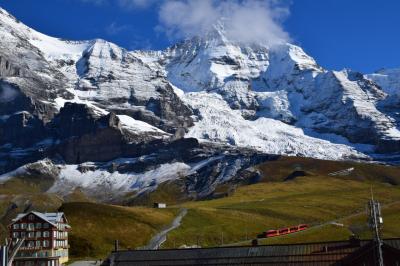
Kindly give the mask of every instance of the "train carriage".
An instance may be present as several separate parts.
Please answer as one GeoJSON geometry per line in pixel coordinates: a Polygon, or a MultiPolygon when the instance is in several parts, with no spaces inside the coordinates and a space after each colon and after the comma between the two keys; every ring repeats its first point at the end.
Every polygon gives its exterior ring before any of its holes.
{"type": "Polygon", "coordinates": [[[303,231],[309,228],[310,227],[306,224],[299,224],[299,225],[283,228],[276,230],[269,230],[265,232],[263,232],[257,235],[257,238],[266,238],[278,236],[285,235],[298,232],[301,231],[303,231]]]}

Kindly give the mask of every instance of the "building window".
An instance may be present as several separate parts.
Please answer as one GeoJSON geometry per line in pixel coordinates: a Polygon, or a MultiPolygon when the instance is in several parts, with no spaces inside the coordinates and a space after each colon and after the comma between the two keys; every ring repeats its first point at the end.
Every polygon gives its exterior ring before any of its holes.
{"type": "Polygon", "coordinates": [[[49,237],[49,232],[48,231],[44,231],[43,233],[43,237],[49,237]]]}
{"type": "Polygon", "coordinates": [[[41,223],[36,223],[36,229],[41,229],[42,225],[41,223]]]}
{"type": "Polygon", "coordinates": [[[33,223],[29,223],[28,226],[28,230],[34,230],[35,227],[33,223]]]}
{"type": "Polygon", "coordinates": [[[21,229],[26,229],[27,228],[27,224],[26,223],[22,223],[21,225],[21,229]]]}
{"type": "Polygon", "coordinates": [[[37,231],[36,233],[36,237],[39,238],[41,237],[41,231],[37,231]]]}
{"type": "Polygon", "coordinates": [[[13,238],[18,238],[19,237],[19,233],[17,232],[13,232],[13,238]]]}
{"type": "Polygon", "coordinates": [[[32,213],[31,215],[29,215],[28,219],[31,221],[35,219],[35,217],[32,213]]]}
{"type": "Polygon", "coordinates": [[[19,224],[14,224],[13,227],[13,229],[19,229],[19,224]]]}
{"type": "Polygon", "coordinates": [[[44,223],[43,226],[43,228],[49,228],[49,224],[48,223],[44,223]]]}
{"type": "Polygon", "coordinates": [[[25,232],[21,232],[21,238],[25,238],[26,234],[25,232]]]}
{"type": "Polygon", "coordinates": [[[36,247],[40,247],[41,245],[41,241],[36,241],[36,247]]]}
{"type": "Polygon", "coordinates": [[[28,232],[28,238],[34,238],[35,237],[35,233],[33,232],[28,232]]]}
{"type": "Polygon", "coordinates": [[[43,241],[43,247],[49,247],[49,242],[50,241],[47,240],[43,241]]]}
{"type": "Polygon", "coordinates": [[[27,247],[34,247],[34,241],[30,241],[28,242],[27,243],[27,247]]]}

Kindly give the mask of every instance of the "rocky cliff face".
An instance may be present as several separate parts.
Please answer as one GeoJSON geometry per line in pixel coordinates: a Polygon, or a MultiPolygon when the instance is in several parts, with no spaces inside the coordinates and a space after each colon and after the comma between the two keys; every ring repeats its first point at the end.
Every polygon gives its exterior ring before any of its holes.
{"type": "Polygon", "coordinates": [[[265,154],[281,154],[338,160],[347,159],[381,160],[394,162],[399,159],[400,130],[398,70],[383,70],[368,76],[348,70],[336,71],[325,70],[299,47],[291,44],[283,44],[270,47],[261,43],[249,44],[234,42],[227,38],[222,24],[218,24],[208,34],[181,42],[163,51],[128,51],[104,40],[66,41],[44,35],[26,26],[0,8],[0,174],[0,180],[7,180],[27,168],[23,165],[43,160],[57,168],[53,190],[62,193],[79,186],[103,198],[105,189],[120,195],[119,191],[140,193],[154,189],[158,184],[169,180],[184,179],[185,190],[199,197],[207,197],[219,183],[231,182],[252,165],[274,157],[265,154]]]}

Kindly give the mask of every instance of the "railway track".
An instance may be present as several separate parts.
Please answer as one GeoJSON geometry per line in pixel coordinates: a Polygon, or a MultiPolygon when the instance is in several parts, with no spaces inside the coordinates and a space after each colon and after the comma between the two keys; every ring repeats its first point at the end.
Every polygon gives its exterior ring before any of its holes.
{"type": "MultiPolygon", "coordinates": [[[[366,211],[359,211],[352,214],[338,218],[339,219],[332,220],[319,224],[312,226],[311,226],[306,230],[294,232],[289,234],[281,235],[282,236],[290,235],[294,235],[321,228],[328,225],[336,224],[340,224],[339,221],[349,219],[363,214],[366,211]]],[[[245,240],[247,241],[242,241],[225,245],[223,246],[225,246],[248,245],[250,240],[245,240]]],[[[393,205],[398,204],[400,203],[400,201],[395,201],[386,204],[382,204],[381,207],[383,209],[387,208],[393,205]]],[[[349,231],[353,232],[350,228],[346,226],[346,227],[349,231]]],[[[281,237],[279,236],[274,236],[274,238],[281,237]]]]}

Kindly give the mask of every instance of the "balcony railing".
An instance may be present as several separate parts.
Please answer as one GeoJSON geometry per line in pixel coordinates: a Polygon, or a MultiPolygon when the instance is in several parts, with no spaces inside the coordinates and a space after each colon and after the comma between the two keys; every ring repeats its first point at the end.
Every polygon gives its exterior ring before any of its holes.
{"type": "Polygon", "coordinates": [[[28,247],[24,246],[26,247],[20,247],[20,250],[29,250],[42,249],[43,247],[32,246],[34,247],[28,247]]]}

